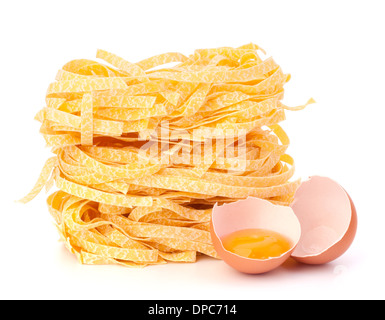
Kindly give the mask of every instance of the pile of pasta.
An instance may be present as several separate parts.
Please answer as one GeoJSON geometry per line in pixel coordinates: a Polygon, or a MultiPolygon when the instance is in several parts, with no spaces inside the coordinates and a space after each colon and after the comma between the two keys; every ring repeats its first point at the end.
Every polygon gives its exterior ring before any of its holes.
{"type": "Polygon", "coordinates": [[[98,50],[96,57],[104,62],[82,59],[69,62],[57,73],[56,81],[50,84],[46,96],[46,105],[35,117],[42,123],[40,131],[54,155],[47,161],[35,186],[22,202],[29,202],[45,187],[49,189],[55,185],[57,190],[47,198],[47,203],[65,245],[83,264],[117,264],[134,267],[171,262],[195,262],[197,256],[202,254],[218,258],[211,241],[209,229],[212,205],[233,202],[250,196],[266,199],[280,205],[289,205],[299,184],[299,180],[291,181],[294,173],[294,161],[286,152],[290,140],[278,124],[285,119],[285,110],[300,110],[307,105],[291,108],[283,104],[284,85],[290,78],[272,58],[261,59],[258,45],[249,44],[236,48],[227,47],[197,50],[189,56],[174,52],[162,54],[134,63],[106,51],[98,50]],[[222,147],[237,147],[234,154],[225,154],[222,147]],[[209,157],[202,149],[211,151],[209,157]]]}

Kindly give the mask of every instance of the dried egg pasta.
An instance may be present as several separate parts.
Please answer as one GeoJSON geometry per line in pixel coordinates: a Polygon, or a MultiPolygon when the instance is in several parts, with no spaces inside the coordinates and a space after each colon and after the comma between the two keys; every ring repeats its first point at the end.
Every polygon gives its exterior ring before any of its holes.
{"type": "Polygon", "coordinates": [[[284,206],[290,203],[300,181],[290,181],[294,173],[294,161],[286,152],[290,140],[278,123],[285,119],[285,110],[301,110],[308,104],[292,108],[281,103],[284,85],[290,78],[271,57],[264,60],[258,54],[260,48],[252,43],[236,48],[199,49],[189,56],[175,52],[165,53],[133,63],[104,50],[98,50],[97,55],[104,63],[84,59],[74,60],[64,65],[48,88],[46,96],[46,106],[37,113],[35,119],[41,122],[41,133],[55,155],[47,161],[35,186],[21,201],[25,203],[33,199],[45,186],[49,189],[54,183],[58,190],[48,197],[47,203],[65,245],[83,264],[114,264],[135,267],[171,262],[194,262],[199,253],[218,258],[211,241],[209,231],[212,205],[228,203],[251,196],[262,198],[284,206]],[[163,65],[173,63],[172,67],[163,65]]]}

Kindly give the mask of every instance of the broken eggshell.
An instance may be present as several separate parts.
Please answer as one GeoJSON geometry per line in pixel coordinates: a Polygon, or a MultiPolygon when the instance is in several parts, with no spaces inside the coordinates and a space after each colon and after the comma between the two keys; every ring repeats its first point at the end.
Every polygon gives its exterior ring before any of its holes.
{"type": "Polygon", "coordinates": [[[300,238],[301,232],[301,228],[298,219],[290,207],[275,205],[268,201],[252,197],[248,197],[247,199],[220,206],[216,204],[212,210],[211,229],[211,236],[214,247],[220,258],[226,263],[235,269],[242,272],[250,274],[257,274],[270,271],[278,267],[287,259],[288,259],[295,248],[300,238]],[[280,256],[262,260],[243,257],[227,250],[223,246],[221,238],[235,231],[254,228],[257,229],[265,229],[277,232],[286,237],[291,242],[291,248],[280,256]]]}
{"type": "Polygon", "coordinates": [[[316,176],[312,176],[308,181],[304,181],[296,191],[293,202],[290,206],[298,218],[301,225],[301,237],[295,250],[293,251],[292,256],[297,261],[308,264],[323,264],[334,260],[342,255],[350,246],[354,240],[357,228],[357,214],[353,203],[350,197],[347,193],[338,183],[327,177],[316,176]]]}

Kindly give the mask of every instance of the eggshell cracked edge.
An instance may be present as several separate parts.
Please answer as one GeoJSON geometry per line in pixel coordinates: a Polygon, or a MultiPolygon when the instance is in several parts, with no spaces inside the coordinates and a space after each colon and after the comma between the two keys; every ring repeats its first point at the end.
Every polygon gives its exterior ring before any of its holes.
{"type": "Polygon", "coordinates": [[[212,241],[215,249],[222,260],[235,269],[243,273],[256,274],[268,272],[276,268],[289,258],[296,246],[300,238],[301,233],[301,229],[299,221],[291,208],[282,206],[275,205],[268,201],[252,197],[248,197],[247,199],[219,206],[215,204],[213,209],[210,229],[212,241]],[[290,239],[291,243],[291,248],[280,256],[262,260],[243,257],[226,250],[223,246],[221,238],[230,233],[235,231],[251,228],[261,228],[276,231],[290,239]]]}
{"type": "MultiPolygon", "coordinates": [[[[324,264],[332,261],[343,255],[351,245],[355,237],[357,229],[357,211],[351,198],[344,188],[335,181],[327,177],[313,176],[301,184],[294,197],[294,201],[290,206],[300,221],[302,230],[302,235],[295,250],[293,252],[291,256],[297,261],[308,264],[324,264]],[[336,238],[327,245],[323,245],[322,249],[313,248],[315,252],[306,252],[303,248],[306,237],[313,242],[313,246],[317,244],[317,234],[308,235],[307,225],[311,219],[318,219],[313,215],[306,216],[305,211],[308,206],[307,214],[313,210],[322,210],[316,205],[315,201],[324,201],[323,206],[335,206],[334,216],[329,216],[329,218],[346,219],[344,229],[336,231],[337,235],[328,235],[336,238]],[[320,182],[323,185],[321,189],[318,185],[318,192],[314,200],[303,196],[313,188],[317,189],[314,185],[320,182]],[[325,187],[329,184],[328,188],[325,187]]],[[[331,229],[329,220],[329,225],[320,223],[314,228],[324,228],[324,232],[331,229]]],[[[323,241],[327,241],[328,236],[326,233],[323,241]]],[[[315,221],[312,225],[316,225],[315,221]]]]}

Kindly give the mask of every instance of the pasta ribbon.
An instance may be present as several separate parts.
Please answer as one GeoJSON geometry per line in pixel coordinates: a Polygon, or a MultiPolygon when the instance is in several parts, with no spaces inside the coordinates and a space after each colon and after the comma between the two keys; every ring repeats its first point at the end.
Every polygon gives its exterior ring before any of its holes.
{"type": "Polygon", "coordinates": [[[262,198],[281,205],[289,205],[299,184],[299,180],[293,180],[295,166],[293,158],[286,153],[290,143],[288,136],[279,124],[284,120],[286,111],[301,110],[315,101],[311,99],[305,104],[294,108],[282,104],[285,83],[291,79],[272,58],[261,59],[258,45],[248,44],[237,48],[228,47],[200,49],[188,56],[176,52],[164,53],[133,63],[107,51],[97,50],[97,57],[101,62],[84,59],[71,60],[58,71],[55,81],[48,86],[45,105],[34,118],[41,122],[41,133],[54,154],[46,163],[34,188],[21,202],[31,201],[45,186],[49,189],[54,185],[58,189],[48,196],[47,204],[65,246],[84,264],[116,264],[129,267],[139,267],[170,262],[195,262],[199,254],[218,258],[210,238],[211,211],[214,204],[229,203],[252,196],[262,198]]]}

